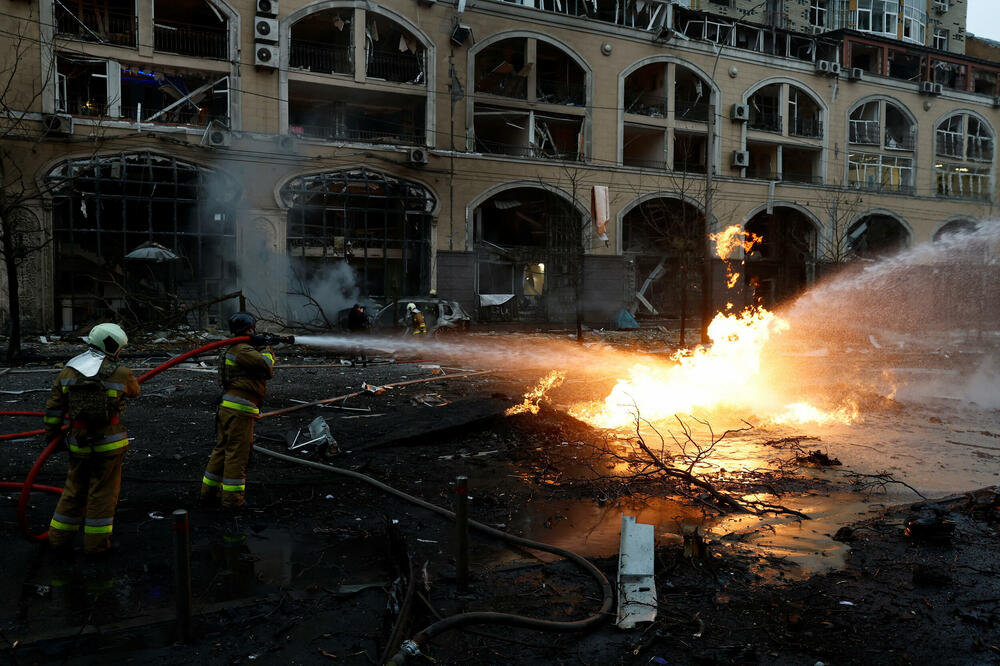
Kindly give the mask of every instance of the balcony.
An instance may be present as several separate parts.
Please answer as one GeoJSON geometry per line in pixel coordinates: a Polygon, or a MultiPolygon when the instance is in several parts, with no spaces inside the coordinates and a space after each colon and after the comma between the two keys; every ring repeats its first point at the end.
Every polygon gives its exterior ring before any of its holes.
{"type": "Polygon", "coordinates": [[[134,14],[105,11],[96,11],[92,8],[83,8],[73,3],[58,3],[54,3],[57,36],[122,46],[136,47],[137,21],[134,14]]]}
{"type": "Polygon", "coordinates": [[[758,111],[752,108],[748,125],[750,129],[755,130],[780,133],[782,130],[782,118],[778,111],[764,110],[758,111]]]}
{"type": "Polygon", "coordinates": [[[314,42],[298,39],[293,39],[291,43],[289,66],[294,69],[302,69],[312,72],[330,74],[353,74],[353,47],[349,45],[333,45],[328,43],[314,42]]]}
{"type": "Polygon", "coordinates": [[[375,79],[417,85],[425,84],[424,63],[425,55],[423,51],[417,53],[368,49],[367,58],[366,77],[375,79]]]}
{"type": "Polygon", "coordinates": [[[228,59],[228,36],[226,28],[214,28],[158,19],[154,24],[154,51],[223,60],[228,59]]]}
{"type": "Polygon", "coordinates": [[[799,117],[794,119],[789,130],[789,134],[796,137],[807,138],[822,139],[823,135],[823,125],[821,121],[816,118],[803,118],[799,117]]]}
{"type": "Polygon", "coordinates": [[[537,79],[537,102],[563,105],[580,106],[584,105],[586,89],[584,85],[570,83],[565,81],[560,81],[537,79]]]}
{"type": "Polygon", "coordinates": [[[853,119],[849,121],[849,143],[880,146],[881,138],[880,122],[876,120],[855,120],[853,119]]]}
{"type": "Polygon", "coordinates": [[[654,95],[644,91],[625,91],[625,113],[635,114],[655,118],[666,118],[667,112],[667,97],[660,95],[654,95]]]}
{"type": "Polygon", "coordinates": [[[680,120],[698,122],[707,122],[710,106],[708,103],[692,100],[677,99],[675,102],[675,119],[680,120]]]}

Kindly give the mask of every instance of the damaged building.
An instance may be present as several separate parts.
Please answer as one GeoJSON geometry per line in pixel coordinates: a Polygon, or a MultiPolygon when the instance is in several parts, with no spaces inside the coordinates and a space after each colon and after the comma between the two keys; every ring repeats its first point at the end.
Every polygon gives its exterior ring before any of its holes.
{"type": "MultiPolygon", "coordinates": [[[[18,54],[4,97],[2,152],[9,219],[20,220],[39,247],[18,261],[21,320],[30,331],[76,331],[102,318],[214,326],[237,305],[229,295],[240,292],[259,311],[287,317],[294,295],[336,310],[336,299],[315,288],[315,275],[337,274],[341,295],[382,304],[436,290],[484,322],[569,323],[580,314],[589,325],[604,326],[622,309],[661,321],[698,321],[703,315],[704,274],[711,274],[712,311],[733,303],[778,306],[841,264],[878,256],[992,219],[1000,84],[1000,49],[966,32],[964,0],[834,1],[499,0],[418,2],[183,0],[1,0],[15,30],[2,36],[7,52],[18,54]],[[760,237],[762,242],[735,257],[741,268],[733,285],[705,242],[708,235],[734,225],[760,237]]],[[[0,320],[11,317],[7,288],[0,290],[0,320]]]]}

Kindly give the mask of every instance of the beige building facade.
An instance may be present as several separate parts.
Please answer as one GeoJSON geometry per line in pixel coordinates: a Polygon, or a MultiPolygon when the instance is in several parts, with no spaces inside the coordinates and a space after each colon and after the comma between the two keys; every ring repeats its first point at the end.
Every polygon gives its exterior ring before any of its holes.
{"type": "MultiPolygon", "coordinates": [[[[27,193],[16,207],[30,231],[52,241],[20,265],[22,320],[31,331],[72,331],[105,317],[130,317],[141,324],[240,290],[259,313],[335,324],[336,309],[357,299],[381,303],[429,293],[457,300],[480,320],[572,321],[579,307],[588,323],[604,327],[618,310],[665,318],[698,316],[706,235],[736,224],[762,237],[731,290],[722,265],[714,266],[714,302],[780,304],[814,283],[829,266],[910,246],[993,219],[1000,64],[964,55],[964,26],[944,49],[903,30],[906,3],[898,3],[896,35],[857,28],[866,3],[779,2],[780,22],[740,10],[744,3],[577,0],[394,0],[390,2],[254,0],[0,0],[11,31],[2,35],[17,64],[4,103],[5,183],[27,193]],[[854,22],[814,32],[803,23],[820,4],[854,22]]],[[[964,16],[964,1],[925,2],[926,29],[964,16]]],[[[193,310],[191,323],[215,325],[233,308],[232,300],[193,310]]],[[[3,289],[0,317],[10,316],[3,289]]]]}

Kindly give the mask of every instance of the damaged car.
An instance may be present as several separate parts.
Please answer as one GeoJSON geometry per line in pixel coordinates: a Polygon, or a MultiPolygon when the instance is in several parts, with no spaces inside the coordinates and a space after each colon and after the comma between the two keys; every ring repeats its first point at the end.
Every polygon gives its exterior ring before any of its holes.
{"type": "Polygon", "coordinates": [[[424,315],[428,332],[434,334],[467,330],[471,323],[471,318],[457,301],[434,298],[411,298],[397,301],[386,306],[379,310],[373,319],[372,330],[378,332],[384,332],[393,328],[406,329],[406,308],[409,303],[414,303],[424,315]]]}

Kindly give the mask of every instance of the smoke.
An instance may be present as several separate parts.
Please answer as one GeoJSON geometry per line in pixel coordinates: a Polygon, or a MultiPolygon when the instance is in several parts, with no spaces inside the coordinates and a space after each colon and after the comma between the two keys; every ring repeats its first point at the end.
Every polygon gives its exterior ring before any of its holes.
{"type": "Polygon", "coordinates": [[[298,323],[332,328],[338,326],[338,312],[351,307],[361,298],[355,270],[345,261],[339,261],[317,264],[293,257],[288,264],[289,272],[288,315],[289,323],[298,323]]]}

